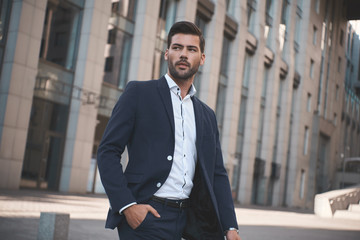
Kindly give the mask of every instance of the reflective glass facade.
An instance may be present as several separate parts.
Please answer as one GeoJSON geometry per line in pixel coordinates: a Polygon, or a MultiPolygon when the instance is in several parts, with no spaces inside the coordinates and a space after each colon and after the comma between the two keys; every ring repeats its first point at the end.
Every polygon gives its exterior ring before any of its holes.
{"type": "Polygon", "coordinates": [[[57,2],[49,1],[47,5],[39,55],[38,73],[36,79],[34,90],[34,96],[31,111],[23,167],[22,172],[21,187],[25,187],[58,190],[60,177],[67,125],[68,125],[69,105],[73,94],[79,93],[79,88],[73,87],[75,65],[79,41],[82,16],[82,8],[84,3],[64,0],[57,2]]]}

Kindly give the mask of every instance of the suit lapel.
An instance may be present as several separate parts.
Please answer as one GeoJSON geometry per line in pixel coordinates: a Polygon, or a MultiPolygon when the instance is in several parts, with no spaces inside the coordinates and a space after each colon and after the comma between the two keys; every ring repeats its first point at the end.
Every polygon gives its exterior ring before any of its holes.
{"type": "Polygon", "coordinates": [[[203,126],[202,122],[203,118],[203,110],[199,101],[196,97],[192,97],[193,104],[194,108],[195,119],[196,125],[196,147],[198,150],[198,154],[201,145],[203,133],[203,126]]]}
{"type": "Polygon", "coordinates": [[[158,80],[158,90],[165,108],[167,113],[168,118],[171,124],[173,134],[175,132],[174,121],[174,115],[173,113],[172,102],[169,87],[167,83],[166,79],[164,76],[158,80]]]}

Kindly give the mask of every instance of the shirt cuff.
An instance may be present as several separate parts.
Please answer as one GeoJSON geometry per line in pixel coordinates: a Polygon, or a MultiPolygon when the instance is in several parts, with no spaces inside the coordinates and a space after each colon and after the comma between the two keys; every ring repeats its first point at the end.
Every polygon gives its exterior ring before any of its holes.
{"type": "Polygon", "coordinates": [[[225,230],[224,234],[225,232],[225,236],[226,235],[228,231],[236,231],[239,235],[239,230],[236,228],[230,227],[232,228],[230,228],[226,230],[225,230]]]}
{"type": "Polygon", "coordinates": [[[138,203],[134,202],[132,203],[131,203],[125,206],[119,210],[119,214],[122,215],[122,212],[129,207],[138,203]]]}

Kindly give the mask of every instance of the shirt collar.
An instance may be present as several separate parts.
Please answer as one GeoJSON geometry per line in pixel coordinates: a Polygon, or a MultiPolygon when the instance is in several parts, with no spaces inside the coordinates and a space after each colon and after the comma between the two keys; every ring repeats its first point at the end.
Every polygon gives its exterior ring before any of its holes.
{"type": "MultiPolygon", "coordinates": [[[[167,74],[165,74],[165,77],[167,81],[169,88],[171,91],[174,88],[179,88],[178,86],[172,78],[167,74]]],[[[194,85],[192,84],[189,91],[188,95],[192,96],[191,97],[195,95],[196,94],[196,90],[194,85]]]]}

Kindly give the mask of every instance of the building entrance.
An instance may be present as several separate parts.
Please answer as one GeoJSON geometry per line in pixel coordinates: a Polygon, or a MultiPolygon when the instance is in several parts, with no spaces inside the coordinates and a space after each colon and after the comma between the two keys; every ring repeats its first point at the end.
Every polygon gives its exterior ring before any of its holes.
{"type": "Polygon", "coordinates": [[[328,156],[329,137],[326,136],[322,134],[320,134],[319,138],[318,149],[318,153],[316,165],[316,169],[315,188],[315,194],[322,193],[328,191],[330,188],[330,183],[328,179],[328,156]]]}
{"type": "Polygon", "coordinates": [[[68,107],[67,106],[55,103],[38,98],[34,98],[29,126],[25,155],[22,172],[22,177],[20,187],[43,189],[54,190],[58,190],[61,170],[66,126],[68,111],[68,107]]]}

